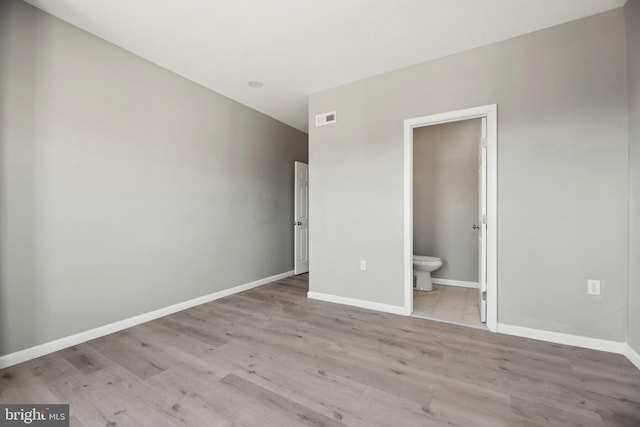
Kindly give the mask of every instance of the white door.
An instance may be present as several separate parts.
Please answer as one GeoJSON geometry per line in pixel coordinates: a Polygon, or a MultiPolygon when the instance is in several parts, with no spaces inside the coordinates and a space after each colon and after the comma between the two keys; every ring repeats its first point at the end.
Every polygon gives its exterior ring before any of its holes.
{"type": "Polygon", "coordinates": [[[308,229],[309,225],[308,218],[308,165],[304,163],[295,161],[295,185],[294,208],[294,267],[294,274],[301,274],[309,271],[309,257],[308,252],[309,246],[308,235],[309,237],[308,229]]]}
{"type": "Polygon", "coordinates": [[[486,240],[487,231],[486,227],[487,199],[487,136],[487,118],[481,118],[481,137],[479,153],[479,166],[478,170],[479,176],[479,211],[478,226],[474,226],[478,231],[478,258],[479,305],[480,309],[481,321],[486,324],[487,316],[486,300],[487,282],[487,275],[486,240]]]}

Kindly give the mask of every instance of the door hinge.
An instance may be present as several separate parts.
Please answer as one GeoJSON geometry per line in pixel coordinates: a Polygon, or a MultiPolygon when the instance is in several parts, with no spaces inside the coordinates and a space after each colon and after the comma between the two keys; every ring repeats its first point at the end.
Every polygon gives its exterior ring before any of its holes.
{"type": "Polygon", "coordinates": [[[486,214],[483,214],[482,219],[482,223],[486,225],[487,223],[487,221],[486,214]]]}
{"type": "Polygon", "coordinates": [[[485,138],[481,138],[481,146],[484,148],[488,147],[487,146],[487,139],[485,138]]]}
{"type": "Polygon", "coordinates": [[[487,297],[486,299],[487,294],[486,296],[486,291],[482,291],[482,300],[485,301],[486,301],[487,297]]]}

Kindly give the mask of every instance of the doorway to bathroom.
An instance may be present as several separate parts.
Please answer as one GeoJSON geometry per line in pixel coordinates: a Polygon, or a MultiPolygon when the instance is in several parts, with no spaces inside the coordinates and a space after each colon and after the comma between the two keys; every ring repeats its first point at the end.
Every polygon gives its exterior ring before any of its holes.
{"type": "Polygon", "coordinates": [[[497,324],[497,109],[496,104],[405,120],[405,157],[405,201],[404,205],[405,225],[404,259],[405,263],[405,309],[413,316],[495,330],[497,324]]]}

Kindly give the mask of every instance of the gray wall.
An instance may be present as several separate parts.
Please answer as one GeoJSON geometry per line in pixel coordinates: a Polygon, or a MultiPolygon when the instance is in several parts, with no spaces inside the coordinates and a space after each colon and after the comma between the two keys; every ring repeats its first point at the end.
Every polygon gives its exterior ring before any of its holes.
{"type": "Polygon", "coordinates": [[[609,12],[311,95],[309,116],[336,109],[339,120],[334,125],[310,128],[310,272],[311,291],[399,306],[403,306],[403,119],[494,103],[498,103],[498,251],[499,323],[619,341],[625,340],[628,259],[627,242],[627,113],[624,16],[622,8],[609,12]],[[585,293],[588,278],[603,280],[602,295],[596,298],[585,293]],[[359,259],[368,259],[368,271],[359,271],[359,259]]]}
{"type": "Polygon", "coordinates": [[[478,201],[479,197],[478,168],[478,158],[481,133],[481,119],[475,119],[418,128],[414,130],[413,207],[413,254],[441,257],[444,265],[432,273],[432,277],[437,278],[474,282],[478,282],[478,232],[472,228],[472,224],[478,224],[478,201]]]}
{"type": "Polygon", "coordinates": [[[292,269],[293,161],[307,161],[307,135],[156,66],[18,1],[0,1],[0,253],[0,354],[4,354],[292,269]]]}
{"type": "Polygon", "coordinates": [[[629,144],[630,186],[629,190],[630,208],[629,258],[630,262],[629,275],[629,297],[628,340],[630,345],[634,348],[636,352],[640,353],[640,0],[629,0],[625,6],[627,49],[629,128],[629,144]]]}

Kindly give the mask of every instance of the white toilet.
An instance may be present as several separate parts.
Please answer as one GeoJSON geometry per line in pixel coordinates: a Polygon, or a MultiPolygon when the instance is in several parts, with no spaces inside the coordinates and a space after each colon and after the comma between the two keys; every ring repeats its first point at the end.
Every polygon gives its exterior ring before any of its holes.
{"type": "Polygon", "coordinates": [[[416,278],[416,290],[427,291],[433,290],[433,287],[431,279],[431,272],[441,267],[442,266],[442,262],[441,258],[426,256],[413,255],[413,273],[416,278]]]}

